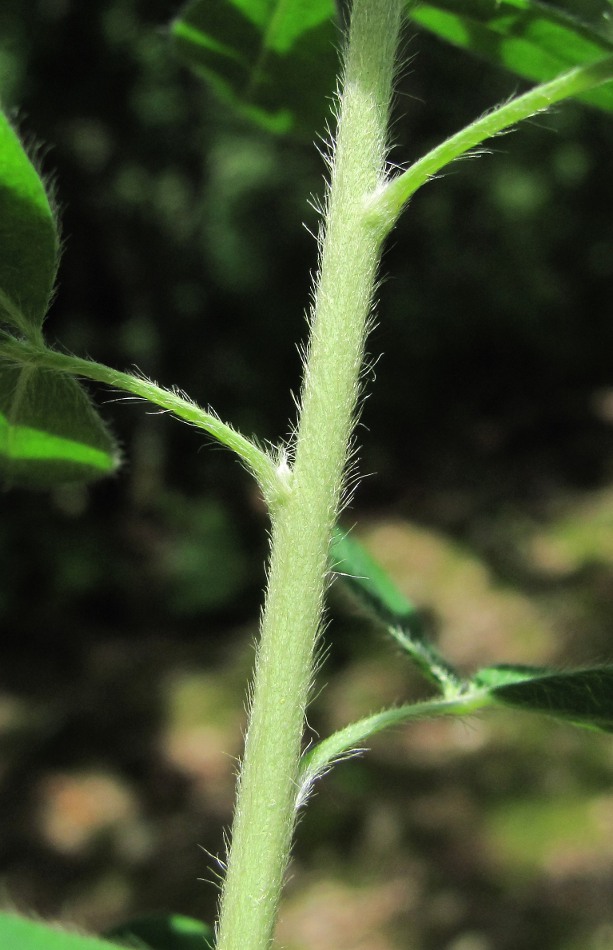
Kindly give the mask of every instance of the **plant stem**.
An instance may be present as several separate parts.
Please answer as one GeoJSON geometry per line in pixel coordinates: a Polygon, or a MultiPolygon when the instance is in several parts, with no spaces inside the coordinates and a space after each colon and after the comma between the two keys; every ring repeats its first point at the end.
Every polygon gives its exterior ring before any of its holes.
{"type": "Polygon", "coordinates": [[[271,944],[283,879],[288,862],[295,819],[304,718],[313,672],[314,652],[321,623],[330,539],[341,500],[344,473],[355,416],[365,336],[371,309],[382,235],[367,217],[367,196],[383,184],[389,108],[403,0],[355,0],[346,54],[338,126],[320,260],[289,498],[273,514],[269,581],[256,664],[249,721],[218,928],[218,950],[266,950],[271,944]]]}
{"type": "Polygon", "coordinates": [[[338,760],[349,756],[359,748],[360,744],[376,733],[390,727],[421,719],[436,718],[443,716],[466,716],[496,704],[487,688],[467,684],[464,693],[452,698],[437,698],[418,703],[389,708],[352,723],[321,741],[304,756],[302,764],[302,795],[306,798],[313,780],[325,772],[338,760]]]}
{"type": "Polygon", "coordinates": [[[597,62],[574,68],[550,81],[534,87],[524,94],[492,110],[441,143],[416,162],[404,172],[390,180],[379,193],[372,198],[372,213],[374,218],[381,217],[382,225],[390,230],[406,203],[415,192],[442,168],[488,139],[565,99],[578,95],[613,79],[613,56],[608,56],[597,62]]]}
{"type": "Polygon", "coordinates": [[[21,365],[33,365],[92,380],[141,398],[193,425],[204,430],[239,456],[255,477],[271,510],[282,501],[287,491],[282,472],[273,459],[260,447],[212,413],[204,410],[195,403],[178,392],[165,389],[143,377],[119,371],[98,362],[58,352],[48,348],[43,344],[37,345],[6,335],[0,335],[0,358],[21,365]]]}

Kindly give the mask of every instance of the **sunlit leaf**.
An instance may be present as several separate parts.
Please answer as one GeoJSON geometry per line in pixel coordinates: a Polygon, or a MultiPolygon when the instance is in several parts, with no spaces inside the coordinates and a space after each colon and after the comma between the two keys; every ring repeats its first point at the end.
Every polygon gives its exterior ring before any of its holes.
{"type": "Polygon", "coordinates": [[[107,936],[122,943],[123,945],[141,950],[214,950],[215,945],[213,932],[211,928],[197,920],[180,915],[151,915],[121,925],[108,932],[107,936]]]}
{"type": "Polygon", "coordinates": [[[122,946],[117,943],[112,943],[106,940],[60,929],[59,925],[48,924],[37,920],[31,920],[8,913],[0,912],[0,947],[10,950],[117,950],[122,946]]]}
{"type": "Polygon", "coordinates": [[[476,685],[496,688],[502,686],[515,684],[538,677],[552,675],[555,671],[548,668],[527,666],[519,664],[502,664],[488,667],[479,670],[471,679],[476,685]]]}
{"type": "Polygon", "coordinates": [[[171,26],[171,34],[178,57],[198,75],[209,83],[227,104],[274,132],[300,131],[312,136],[323,129],[324,119],[329,110],[329,98],[333,92],[338,59],[337,52],[340,36],[333,19],[334,9],[333,0],[239,0],[195,0],[186,6],[171,26]]]}
{"type": "Polygon", "coordinates": [[[76,380],[61,373],[29,367],[4,366],[0,365],[0,480],[5,486],[46,487],[65,482],[91,480],[112,473],[118,464],[118,452],[106,427],[91,405],[86,393],[76,380]]]}
{"type": "MultiPolygon", "coordinates": [[[[413,21],[453,44],[510,70],[527,80],[542,82],[551,79],[575,66],[593,63],[613,53],[613,35],[610,24],[611,7],[607,2],[576,3],[570,8],[575,15],[571,15],[564,7],[527,0],[427,0],[409,6],[409,14],[413,21]]],[[[613,110],[613,83],[608,83],[577,98],[606,110],[613,110]]]]}
{"type": "Polygon", "coordinates": [[[57,225],[43,181],[28,157],[7,117],[0,110],[0,324],[9,324],[27,336],[38,334],[47,310],[57,271],[59,244],[57,225]]]}
{"type": "Polygon", "coordinates": [[[481,670],[472,678],[475,685],[489,687],[489,693],[496,702],[527,711],[544,713],[553,717],[572,721],[576,725],[607,731],[613,731],[613,667],[602,667],[562,673],[538,668],[499,665],[481,670]]]}

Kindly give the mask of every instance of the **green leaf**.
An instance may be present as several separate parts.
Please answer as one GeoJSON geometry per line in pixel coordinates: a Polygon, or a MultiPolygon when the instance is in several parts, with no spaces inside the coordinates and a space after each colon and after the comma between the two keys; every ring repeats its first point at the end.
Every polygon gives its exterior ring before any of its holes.
{"type": "Polygon", "coordinates": [[[341,529],[336,527],[331,546],[331,560],[342,581],[384,622],[413,621],[417,626],[422,622],[417,609],[406,596],[399,591],[395,584],[379,563],[375,561],[362,544],[341,529]]]}
{"type": "Polygon", "coordinates": [[[421,613],[398,589],[384,569],[375,561],[361,544],[336,527],[331,544],[331,563],[344,585],[373,619],[382,624],[389,634],[411,657],[422,673],[442,690],[444,695],[451,698],[464,688],[465,682],[427,639],[421,613]]]}
{"type": "Polygon", "coordinates": [[[562,673],[540,668],[501,665],[482,669],[472,678],[476,686],[487,687],[490,695],[498,703],[527,711],[543,713],[558,718],[568,720],[579,726],[613,732],[613,667],[602,667],[562,673]]]}
{"type": "MultiPolygon", "coordinates": [[[[540,82],[549,80],[575,66],[593,63],[613,52],[613,39],[609,25],[610,6],[606,3],[579,4],[584,19],[571,15],[559,7],[530,0],[428,0],[409,8],[409,15],[414,22],[456,45],[510,70],[525,79],[540,82]],[[584,12],[589,11],[589,23],[584,12]]],[[[581,100],[606,110],[613,110],[613,84],[610,83],[578,96],[581,100]]]]}
{"type": "Polygon", "coordinates": [[[119,462],[117,449],[103,422],[92,407],[87,394],[76,380],[62,373],[27,366],[21,367],[2,365],[0,369],[0,479],[6,487],[17,485],[42,488],[69,481],[87,481],[112,473],[119,462]]]}
{"type": "Polygon", "coordinates": [[[119,941],[128,948],[138,948],[138,950],[214,950],[215,944],[213,932],[211,928],[197,920],[179,915],[150,915],[119,926],[108,932],[106,936],[119,941]]]}
{"type": "Polygon", "coordinates": [[[546,676],[554,673],[551,669],[543,667],[534,667],[517,664],[502,664],[494,666],[483,668],[476,673],[471,679],[476,685],[491,688],[496,688],[500,686],[511,685],[542,676],[546,676]]]}
{"type": "Polygon", "coordinates": [[[45,186],[4,113],[0,110],[0,323],[9,323],[30,339],[37,339],[46,313],[56,277],[59,253],[58,229],[45,186]]]}
{"type": "Polygon", "coordinates": [[[171,35],[177,55],[193,71],[212,86],[225,102],[271,131],[279,133],[298,132],[312,136],[316,130],[323,128],[323,120],[329,110],[329,98],[334,91],[339,35],[333,20],[334,6],[331,0],[218,0],[196,0],[188,4],[171,26],[171,35]]]}
{"type": "Polygon", "coordinates": [[[79,934],[74,932],[65,931],[54,925],[28,919],[0,911],[0,946],[9,950],[118,950],[119,944],[109,942],[103,939],[79,934]]]}

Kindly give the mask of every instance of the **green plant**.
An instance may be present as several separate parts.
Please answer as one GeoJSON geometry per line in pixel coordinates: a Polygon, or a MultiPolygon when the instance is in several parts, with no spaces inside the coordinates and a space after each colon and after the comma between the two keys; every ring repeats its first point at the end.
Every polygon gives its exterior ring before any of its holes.
{"type": "MultiPolygon", "coordinates": [[[[612,672],[606,667],[567,673],[513,666],[488,667],[465,679],[425,639],[416,613],[354,541],[333,530],[342,504],[360,387],[360,375],[382,244],[411,196],[442,168],[496,134],[563,99],[577,95],[606,110],[612,107],[613,46],[606,35],[549,7],[508,5],[506,18],[496,9],[470,3],[422,6],[412,14],[419,22],[476,51],[495,52],[518,72],[542,83],[476,121],[401,173],[386,168],[389,115],[403,0],[355,0],[338,105],[338,127],[330,159],[330,174],[299,416],[291,443],[267,451],[179,393],[166,391],[145,379],[48,348],[43,340],[42,325],[55,279],[59,241],[56,215],[44,186],[5,117],[0,126],[0,242],[3,253],[0,274],[2,315],[0,409],[2,471],[7,484],[41,485],[97,477],[115,469],[118,451],[75,378],[91,379],[147,400],[198,426],[236,453],[256,479],[270,511],[272,538],[268,589],[252,695],[250,719],[217,938],[220,950],[261,950],[270,944],[297,813],[318,776],[382,728],[417,718],[467,714],[500,705],[550,714],[592,728],[609,730],[613,721],[612,672]],[[302,754],[301,744],[331,560],[366,608],[414,660],[438,691],[433,700],[389,709],[352,724],[302,754]]],[[[177,50],[229,100],[236,101],[247,62],[253,95],[238,106],[277,130],[297,123],[291,93],[302,89],[300,70],[314,53],[307,41],[330,48],[330,10],[327,2],[288,11],[280,4],[223,6],[219,36],[208,23],[209,4],[191,3],[172,29],[177,50]]],[[[17,946],[82,947],[105,945],[9,917],[3,919],[5,938],[17,946]]],[[[211,937],[202,926],[188,923],[150,932],[136,926],[109,936],[113,943],[134,938],[157,949],[211,937]]]]}

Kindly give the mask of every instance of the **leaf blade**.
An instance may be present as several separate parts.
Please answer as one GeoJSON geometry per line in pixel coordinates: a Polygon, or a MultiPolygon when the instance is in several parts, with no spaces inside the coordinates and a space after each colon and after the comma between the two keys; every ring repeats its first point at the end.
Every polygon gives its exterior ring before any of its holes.
{"type": "Polygon", "coordinates": [[[122,950],[121,945],[98,937],[87,936],[82,934],[59,929],[57,926],[36,920],[32,920],[9,913],[0,912],[0,946],[15,950],[122,950]]]}
{"type": "Polygon", "coordinates": [[[526,711],[545,714],[586,728],[613,733],[613,667],[606,666],[566,672],[558,672],[541,668],[499,665],[482,669],[472,678],[475,685],[487,688],[493,700],[502,705],[526,711]]]}
{"type": "Polygon", "coordinates": [[[18,323],[17,329],[34,339],[38,337],[52,294],[58,266],[60,240],[58,226],[46,188],[4,112],[0,108],[0,290],[10,303],[0,298],[0,322],[18,323]]]}
{"type": "Polygon", "coordinates": [[[211,928],[199,921],[182,915],[149,915],[118,926],[107,932],[106,936],[119,941],[125,946],[139,948],[139,950],[214,950],[215,946],[214,934],[211,928]]]}
{"type": "Polygon", "coordinates": [[[417,624],[419,620],[419,612],[415,606],[396,586],[382,566],[369,554],[364,546],[342,529],[336,528],[331,545],[331,559],[335,569],[346,585],[384,620],[413,620],[417,624]]]}
{"type": "Polygon", "coordinates": [[[93,408],[85,391],[76,380],[62,373],[29,367],[2,366],[0,370],[0,478],[6,487],[47,488],[64,482],[89,481],[114,473],[119,463],[118,450],[106,426],[93,408]]]}
{"type": "MultiPolygon", "coordinates": [[[[409,7],[409,16],[413,22],[449,42],[513,72],[524,79],[534,82],[545,82],[575,66],[596,62],[613,53],[613,39],[597,26],[599,21],[593,14],[588,23],[556,6],[531,0],[428,0],[424,3],[409,7]]],[[[613,108],[613,85],[609,84],[581,94],[576,98],[610,112],[613,108]]],[[[606,5],[601,5],[602,15],[606,12],[606,5]]]]}
{"type": "Polygon", "coordinates": [[[427,637],[421,612],[396,586],[385,570],[371,556],[360,543],[337,527],[333,534],[330,557],[334,569],[353,596],[373,619],[384,627],[387,632],[411,658],[421,672],[449,698],[455,697],[464,690],[466,684],[457,672],[439,653],[427,637]]]}
{"type": "Polygon", "coordinates": [[[272,132],[282,135],[291,131],[311,135],[322,124],[329,96],[333,92],[337,61],[335,49],[338,39],[332,19],[334,11],[332,0],[302,0],[288,4],[282,0],[217,0],[214,5],[207,0],[191,0],[171,25],[171,38],[177,56],[189,68],[208,83],[223,100],[237,111],[272,132]]]}

